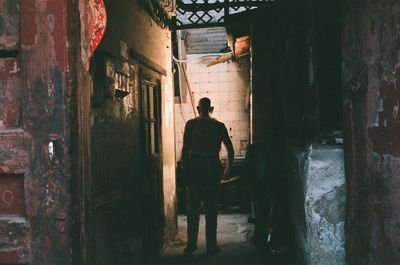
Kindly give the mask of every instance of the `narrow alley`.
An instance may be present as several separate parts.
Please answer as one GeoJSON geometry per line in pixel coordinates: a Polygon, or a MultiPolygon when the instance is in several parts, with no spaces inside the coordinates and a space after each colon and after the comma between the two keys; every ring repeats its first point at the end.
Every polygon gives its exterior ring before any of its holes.
{"type": "Polygon", "coordinates": [[[400,2],[395,0],[12,0],[0,0],[0,265],[217,265],[400,265],[400,92],[400,2]]]}

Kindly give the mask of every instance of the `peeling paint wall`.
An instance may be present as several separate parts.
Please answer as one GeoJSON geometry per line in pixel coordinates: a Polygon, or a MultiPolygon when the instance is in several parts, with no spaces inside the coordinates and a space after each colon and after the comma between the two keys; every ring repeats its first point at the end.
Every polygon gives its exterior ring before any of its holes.
{"type": "Polygon", "coordinates": [[[341,264],[345,264],[345,233],[344,229],[345,215],[345,182],[344,171],[343,150],[341,146],[312,146],[306,151],[297,150],[293,153],[295,162],[293,164],[297,166],[296,171],[291,180],[290,198],[292,203],[291,208],[291,214],[294,225],[296,248],[296,259],[299,264],[322,264],[326,265],[333,264],[337,265],[341,264]]]}
{"type": "Polygon", "coordinates": [[[292,244],[297,264],[344,264],[345,251],[344,238],[345,193],[343,165],[343,153],[340,146],[330,148],[321,144],[336,141],[329,135],[332,131],[341,129],[341,112],[340,61],[340,41],[338,24],[340,20],[339,5],[333,1],[290,1],[287,6],[278,4],[253,16],[251,49],[252,53],[252,118],[253,143],[264,144],[271,149],[282,153],[285,158],[275,162],[286,171],[282,177],[287,178],[289,189],[288,196],[294,240],[286,244],[292,244]],[[307,150],[311,145],[319,148],[307,150]]]}
{"type": "Polygon", "coordinates": [[[2,198],[6,198],[0,205],[0,264],[71,264],[71,242],[69,225],[70,209],[70,183],[71,179],[69,150],[70,146],[70,97],[72,89],[69,80],[67,9],[67,1],[24,1],[2,0],[0,4],[1,15],[0,32],[0,114],[0,175],[2,198]],[[49,150],[49,142],[53,143],[53,155],[49,150]]]}
{"type": "MultiPolygon", "coordinates": [[[[124,258],[133,258],[138,264],[143,263],[143,244],[152,244],[152,238],[136,238],[127,227],[132,227],[131,221],[141,221],[133,228],[139,230],[152,221],[152,217],[135,208],[147,199],[143,194],[143,186],[134,181],[136,174],[141,174],[144,158],[140,153],[142,140],[139,107],[140,85],[140,71],[148,71],[146,58],[161,68],[160,80],[162,89],[162,170],[164,195],[162,233],[155,235],[160,242],[172,238],[176,232],[175,211],[175,175],[173,89],[171,67],[171,38],[169,30],[159,28],[135,1],[105,1],[117,8],[116,21],[103,44],[103,51],[120,56],[120,39],[141,54],[140,58],[129,58],[129,62],[134,66],[136,91],[124,101],[112,101],[102,109],[95,109],[93,68],[88,68],[90,64],[86,52],[87,39],[80,39],[87,28],[80,16],[85,14],[87,1],[0,0],[0,197],[0,260],[0,264],[39,264],[43,265],[94,264],[93,253],[95,234],[105,232],[110,221],[93,211],[97,202],[93,183],[99,161],[104,161],[111,166],[107,170],[118,169],[100,173],[113,177],[117,185],[122,186],[124,192],[119,194],[127,207],[116,208],[120,220],[114,224],[122,228],[105,250],[116,255],[115,247],[120,247],[122,264],[128,264],[124,258]],[[117,151],[131,149],[124,156],[117,151]],[[126,158],[131,162],[123,164],[118,160],[126,158]],[[105,154],[92,154],[99,149],[105,154]],[[116,137],[115,130],[120,134],[121,138],[116,137]],[[96,137],[97,133],[102,134],[103,138],[96,137]],[[131,111],[136,104],[136,112],[131,111]]],[[[109,210],[102,208],[100,212],[109,210]]]]}
{"type": "Polygon", "coordinates": [[[400,21],[400,5],[398,1],[357,1],[349,2],[343,1],[342,12],[342,45],[343,49],[342,80],[345,95],[344,102],[346,172],[348,200],[347,204],[346,235],[347,264],[400,264],[400,210],[399,206],[400,194],[400,182],[398,178],[400,165],[399,154],[399,118],[398,114],[399,104],[398,95],[400,71],[400,37],[399,33],[400,21]]]}

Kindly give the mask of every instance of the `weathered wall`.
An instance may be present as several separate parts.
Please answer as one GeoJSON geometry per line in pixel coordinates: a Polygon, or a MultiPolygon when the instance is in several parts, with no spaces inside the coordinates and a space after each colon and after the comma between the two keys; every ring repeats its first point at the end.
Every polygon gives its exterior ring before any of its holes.
{"type": "Polygon", "coordinates": [[[0,264],[71,264],[71,236],[69,227],[70,207],[70,135],[70,94],[72,89],[69,83],[67,8],[67,1],[17,1],[1,0],[0,5],[1,16],[0,31],[0,114],[0,195],[3,199],[0,203],[0,264]],[[48,145],[51,140],[54,145],[54,155],[50,157],[48,145]]]}
{"type": "MultiPolygon", "coordinates": [[[[108,264],[115,261],[124,264],[133,261],[140,264],[153,257],[164,243],[174,237],[176,231],[175,194],[175,175],[173,89],[171,66],[171,35],[169,30],[160,28],[140,6],[137,1],[105,1],[108,19],[107,29],[103,40],[97,49],[89,71],[82,69],[87,62],[83,60],[78,83],[82,85],[79,90],[82,95],[78,100],[79,115],[89,123],[82,122],[80,126],[84,129],[80,137],[86,145],[81,154],[88,164],[85,179],[85,192],[88,216],[86,217],[89,224],[86,228],[87,245],[82,247],[82,251],[88,250],[87,258],[94,264],[108,264]],[[144,121],[142,116],[143,92],[141,81],[145,74],[160,79],[161,89],[161,115],[162,153],[160,159],[161,163],[163,198],[163,210],[162,223],[157,223],[158,218],[153,203],[157,195],[150,185],[153,181],[152,170],[156,172],[145,153],[144,121]],[[106,87],[104,66],[101,57],[105,54],[117,64],[125,62],[132,67],[130,94],[121,100],[106,95],[102,90],[106,87]],[[127,44],[128,54],[121,54],[121,41],[127,44]],[[88,158],[84,156],[89,151],[88,158]]],[[[85,13],[85,3],[81,3],[79,11],[85,13]]]]}
{"type": "MultiPolygon", "coordinates": [[[[250,136],[249,123],[248,95],[249,93],[249,65],[248,58],[246,57],[241,59],[238,64],[234,62],[228,63],[223,63],[209,67],[207,67],[207,63],[210,59],[193,60],[187,63],[187,74],[195,106],[197,106],[198,100],[203,97],[209,97],[214,107],[213,117],[225,123],[229,133],[234,147],[235,155],[239,157],[245,155],[250,136]]],[[[187,95],[188,102],[184,103],[179,103],[175,105],[176,129],[176,149],[177,159],[180,159],[183,142],[183,131],[187,120],[195,117],[192,104],[189,95],[187,95]]],[[[221,157],[226,158],[227,156],[226,150],[222,147],[221,157]]],[[[186,56],[188,59],[200,57],[200,54],[186,56]]],[[[183,91],[180,93],[188,93],[188,91],[183,91]]]]}
{"type": "Polygon", "coordinates": [[[325,15],[328,10],[322,1],[304,1],[291,1],[288,6],[274,6],[253,16],[252,31],[252,113],[253,143],[262,143],[286,155],[286,159],[279,161],[281,167],[287,169],[287,175],[290,191],[288,195],[296,243],[294,247],[297,263],[302,264],[344,264],[344,195],[343,152],[339,149],[322,147],[309,153],[306,147],[323,141],[334,141],[326,136],[330,129],[341,129],[340,105],[337,101],[341,98],[340,89],[340,77],[337,70],[339,66],[338,61],[328,59],[339,56],[339,42],[337,24],[338,18],[337,5],[333,4],[329,19],[325,15]],[[294,152],[296,159],[289,159],[294,152]],[[332,33],[327,35],[325,31],[332,33]]]}
{"type": "MultiPolygon", "coordinates": [[[[73,254],[77,264],[93,262],[92,250],[96,227],[90,225],[96,224],[93,178],[90,149],[96,151],[100,143],[116,143],[107,150],[100,150],[106,153],[115,154],[120,150],[132,147],[126,155],[134,154],[130,165],[115,163],[107,169],[118,169],[111,173],[118,174],[116,181],[128,176],[119,186],[129,183],[125,187],[124,201],[133,200],[138,206],[140,196],[128,188],[135,186],[136,190],[142,189],[130,177],[140,171],[136,151],[141,140],[135,138],[140,127],[137,123],[123,122],[127,119],[134,121],[135,115],[121,115],[121,106],[126,107],[124,102],[111,102],[111,113],[96,116],[92,106],[93,79],[88,69],[89,63],[85,54],[78,47],[87,45],[86,38],[80,39],[79,29],[87,29],[80,20],[86,13],[85,7],[88,2],[46,1],[37,0],[17,1],[1,0],[0,5],[1,13],[0,36],[0,192],[4,199],[0,204],[0,264],[71,264],[73,254]],[[127,142],[108,136],[109,142],[101,138],[91,146],[102,118],[108,118],[105,135],[114,133],[110,128],[114,126],[127,138],[131,137],[127,142]],[[50,156],[49,145],[52,140],[55,154],[50,156]],[[75,203],[72,209],[71,200],[75,203]],[[71,169],[74,175],[72,180],[71,169]]],[[[171,39],[169,31],[160,29],[138,6],[135,1],[118,1],[117,23],[112,26],[111,32],[116,31],[116,36],[110,35],[111,42],[106,51],[118,55],[119,39],[123,40],[146,58],[150,58],[166,70],[161,78],[162,92],[163,177],[165,225],[165,235],[172,237],[176,229],[175,214],[175,178],[173,105],[170,43],[171,39]]],[[[141,256],[140,247],[123,249],[124,254],[134,252],[141,256]]],[[[125,226],[131,219],[123,215],[119,218],[125,226]]],[[[109,163],[122,156],[116,156],[104,162],[109,163]]],[[[141,65],[132,58],[132,64],[141,65]]],[[[139,68],[135,68],[137,81],[139,68]]],[[[104,220],[100,219],[100,226],[104,220]]]]}
{"type": "Polygon", "coordinates": [[[117,55],[120,45],[119,40],[125,41],[129,47],[140,53],[151,60],[166,71],[161,77],[162,118],[162,134],[163,168],[165,212],[168,216],[167,229],[174,230],[174,220],[175,189],[175,185],[174,181],[175,177],[174,130],[174,105],[172,65],[171,32],[167,29],[163,29],[151,21],[151,19],[138,4],[138,1],[122,1],[108,6],[110,14],[114,14],[114,20],[110,18],[109,30],[99,50],[104,50],[106,46],[108,51],[117,55]]]}
{"type": "Polygon", "coordinates": [[[344,106],[347,195],[346,234],[347,264],[400,264],[400,228],[399,224],[400,214],[399,204],[400,196],[399,165],[399,118],[398,114],[399,104],[398,94],[400,75],[400,39],[399,30],[400,24],[399,1],[342,1],[342,47],[343,51],[342,74],[342,81],[344,89],[344,106]]]}
{"type": "MultiPolygon", "coordinates": [[[[152,61],[166,71],[161,77],[162,121],[162,159],[164,186],[164,196],[165,212],[167,216],[166,229],[173,232],[175,224],[174,218],[175,198],[175,179],[174,128],[173,81],[172,68],[171,32],[167,29],[163,29],[153,22],[149,22],[150,18],[138,4],[138,1],[123,1],[115,4],[110,2],[107,6],[110,13],[110,23],[108,26],[109,31],[99,49],[100,51],[106,50],[114,54],[118,53],[120,45],[119,40],[125,41],[128,46],[152,61]],[[114,14],[114,19],[111,18],[114,14]]],[[[142,66],[145,63],[141,62],[142,66]]]]}
{"type": "Polygon", "coordinates": [[[290,183],[291,213],[294,226],[294,232],[296,244],[296,252],[295,254],[298,264],[322,264],[331,265],[345,264],[345,251],[344,247],[345,241],[344,235],[345,209],[345,185],[343,151],[341,146],[311,146],[308,150],[304,151],[296,150],[294,153],[294,164],[296,168],[293,172],[290,183]]]}

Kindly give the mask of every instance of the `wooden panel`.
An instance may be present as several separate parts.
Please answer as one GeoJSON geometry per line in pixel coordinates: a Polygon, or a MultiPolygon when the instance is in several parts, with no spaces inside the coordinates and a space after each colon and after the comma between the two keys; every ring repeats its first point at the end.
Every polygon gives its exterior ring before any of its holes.
{"type": "Polygon", "coordinates": [[[17,261],[19,260],[18,254],[16,249],[12,249],[10,250],[0,250],[0,264],[3,265],[21,264],[17,261]]]}
{"type": "Polygon", "coordinates": [[[8,215],[25,216],[25,209],[24,186],[24,178],[22,174],[0,174],[0,215],[8,215]]]}

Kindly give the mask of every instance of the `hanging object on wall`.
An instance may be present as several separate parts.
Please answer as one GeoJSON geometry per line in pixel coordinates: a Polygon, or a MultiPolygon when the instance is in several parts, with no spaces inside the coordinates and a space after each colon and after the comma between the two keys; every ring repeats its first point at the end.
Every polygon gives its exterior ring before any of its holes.
{"type": "Polygon", "coordinates": [[[90,10],[89,17],[90,15],[89,22],[89,33],[90,39],[89,46],[91,54],[92,55],[95,49],[96,49],[103,37],[106,29],[107,16],[105,7],[104,0],[91,0],[93,1],[89,1],[89,12],[90,10]]]}
{"type": "Polygon", "coordinates": [[[106,29],[107,21],[106,6],[105,8],[104,0],[80,0],[79,5],[81,22],[81,33],[82,61],[85,69],[88,70],[89,66],[90,59],[103,37],[106,29]]]}

